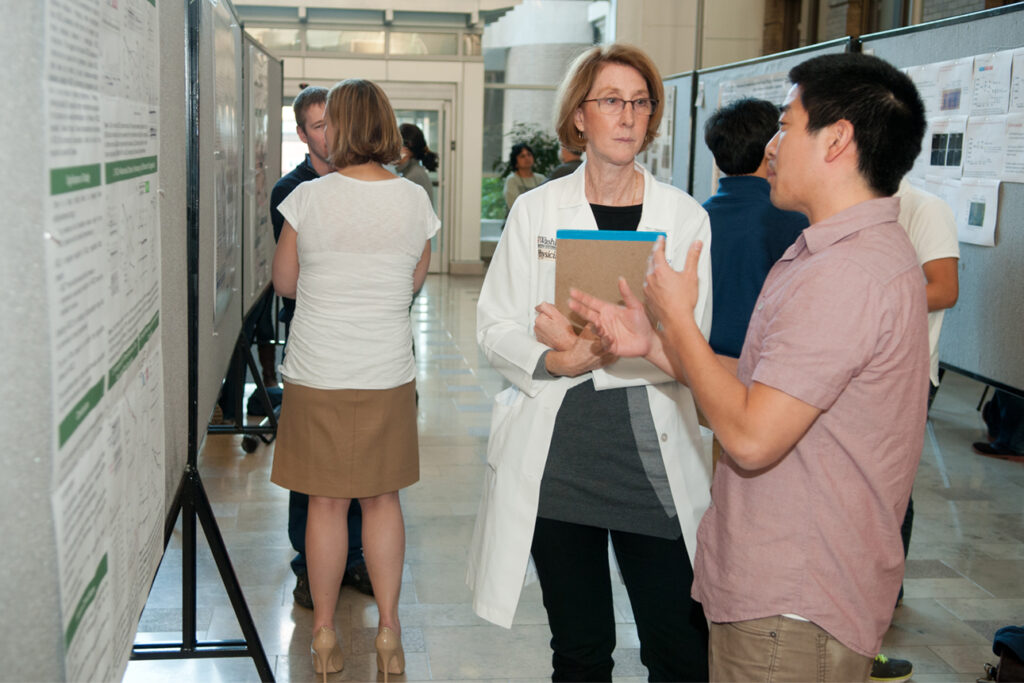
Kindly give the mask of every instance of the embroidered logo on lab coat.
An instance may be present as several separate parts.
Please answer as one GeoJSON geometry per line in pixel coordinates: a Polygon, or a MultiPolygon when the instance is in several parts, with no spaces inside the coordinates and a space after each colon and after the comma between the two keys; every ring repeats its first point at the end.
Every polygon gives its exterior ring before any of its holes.
{"type": "Polygon", "coordinates": [[[538,260],[556,260],[556,247],[557,241],[555,238],[542,236],[538,236],[537,240],[538,254],[538,260]]]}

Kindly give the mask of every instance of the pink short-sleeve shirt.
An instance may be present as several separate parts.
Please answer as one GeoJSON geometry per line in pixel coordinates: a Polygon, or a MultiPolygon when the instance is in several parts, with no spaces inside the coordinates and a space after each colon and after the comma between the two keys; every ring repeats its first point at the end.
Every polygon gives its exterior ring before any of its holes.
{"type": "Polygon", "coordinates": [[[770,272],[755,306],[738,366],[740,381],[767,384],[823,411],[790,452],[772,466],[753,473],[740,470],[725,454],[713,479],[712,502],[699,527],[693,592],[713,622],[732,622],[790,613],[810,620],[859,653],[874,657],[889,624],[902,576],[904,561],[899,531],[923,445],[928,377],[927,310],[923,274],[905,232],[897,222],[899,200],[885,197],[861,203],[806,229],[770,272]]]}

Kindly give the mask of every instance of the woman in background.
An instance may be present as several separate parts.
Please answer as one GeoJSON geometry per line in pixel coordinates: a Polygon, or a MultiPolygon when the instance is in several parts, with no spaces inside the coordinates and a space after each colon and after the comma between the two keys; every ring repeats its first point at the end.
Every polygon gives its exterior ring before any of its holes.
{"type": "Polygon", "coordinates": [[[434,189],[433,184],[427,172],[438,170],[438,155],[428,148],[422,130],[414,124],[404,123],[399,128],[402,139],[402,146],[399,161],[395,168],[401,176],[423,187],[431,201],[434,205],[434,189]]]}
{"type": "Polygon", "coordinates": [[[544,175],[532,172],[535,158],[532,148],[524,142],[514,144],[511,150],[507,167],[511,171],[505,180],[503,192],[507,209],[510,210],[518,196],[540,185],[547,179],[544,175]]]}
{"type": "MultiPolygon", "coordinates": [[[[488,447],[484,490],[472,542],[468,576],[477,615],[510,628],[532,556],[551,628],[553,681],[611,681],[616,635],[608,552],[610,538],[634,614],[642,659],[652,681],[707,681],[708,630],[702,607],[690,598],[697,525],[710,500],[711,457],[702,437],[690,390],[647,362],[609,356],[588,328],[579,334],[550,302],[555,298],[556,230],[664,232],[669,256],[679,265],[693,239],[710,240],[709,216],[683,191],[655,180],[634,158],[654,139],[663,111],[662,79],[650,58],[636,47],[615,44],[590,49],[575,61],[560,90],[556,128],[563,146],[585,150],[586,160],[578,171],[529,192],[514,204],[482,286],[477,309],[477,340],[489,361],[513,386],[496,395],[488,447]]],[[[706,336],[711,326],[709,249],[698,265],[702,285],[695,315],[706,336]]]]}
{"type": "Polygon", "coordinates": [[[418,187],[382,168],[398,159],[401,140],[393,111],[382,89],[369,81],[353,79],[336,84],[328,94],[326,109],[327,160],[335,171],[300,185],[278,206],[285,220],[273,261],[273,282],[278,295],[297,299],[287,355],[281,369],[284,387],[271,479],[275,484],[309,495],[306,553],[313,608],[312,658],[315,671],[324,675],[342,670],[344,660],[334,628],[334,616],[347,555],[347,511],[352,498],[362,505],[364,553],[379,612],[376,662],[385,679],[404,670],[398,607],[406,537],[398,491],[419,480],[415,376],[409,307],[428,270],[431,238],[440,226],[428,199],[418,187]]]}

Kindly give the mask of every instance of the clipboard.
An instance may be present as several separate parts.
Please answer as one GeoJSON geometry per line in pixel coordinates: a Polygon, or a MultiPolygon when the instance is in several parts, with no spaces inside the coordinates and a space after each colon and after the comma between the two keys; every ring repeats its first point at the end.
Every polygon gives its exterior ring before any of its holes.
{"type": "Polygon", "coordinates": [[[585,326],[586,321],[568,308],[569,291],[572,287],[607,301],[623,304],[618,285],[618,277],[624,277],[635,296],[644,299],[643,286],[650,253],[658,236],[667,237],[665,232],[598,230],[557,230],[556,235],[556,270],[555,307],[569,319],[577,332],[585,326]]]}

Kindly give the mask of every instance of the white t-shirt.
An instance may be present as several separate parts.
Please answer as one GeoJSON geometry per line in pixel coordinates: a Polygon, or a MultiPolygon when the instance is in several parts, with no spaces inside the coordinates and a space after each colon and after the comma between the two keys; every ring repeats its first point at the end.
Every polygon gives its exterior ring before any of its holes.
{"type": "Polygon", "coordinates": [[[440,223],[423,188],[402,178],[365,182],[334,172],[296,187],[279,206],[280,212],[296,231],[299,268],[295,311],[281,375],[289,382],[320,389],[391,389],[415,378],[409,310],[413,292],[413,272],[422,255],[426,241],[439,231],[440,223]]]}
{"type": "MultiPolygon", "coordinates": [[[[937,196],[915,187],[904,178],[895,196],[900,198],[900,210],[898,221],[904,227],[922,265],[930,261],[942,258],[960,258],[956,224],[953,212],[946,202],[937,196]]],[[[944,310],[929,312],[930,379],[933,385],[938,386],[938,345],[944,310]]]]}

